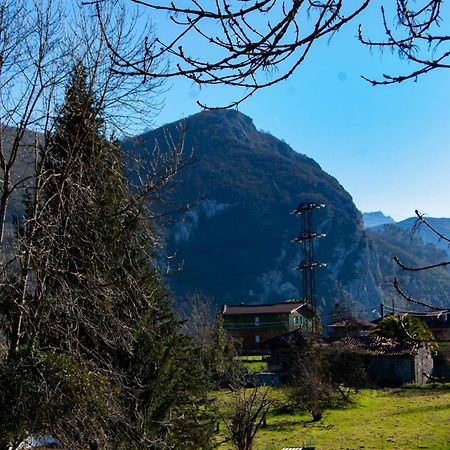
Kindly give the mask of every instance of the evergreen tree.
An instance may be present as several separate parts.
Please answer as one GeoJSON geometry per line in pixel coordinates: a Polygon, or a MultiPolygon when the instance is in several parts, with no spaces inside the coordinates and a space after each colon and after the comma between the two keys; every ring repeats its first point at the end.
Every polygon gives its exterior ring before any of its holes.
{"type": "Polygon", "coordinates": [[[129,193],[122,169],[119,146],[107,139],[101,102],[95,98],[93,86],[83,65],[77,64],[67,87],[64,103],[58,112],[53,135],[48,136],[42,154],[36,189],[21,240],[20,269],[10,292],[9,356],[0,365],[0,435],[5,436],[1,445],[20,441],[28,434],[54,434],[71,448],[209,448],[210,421],[200,415],[205,411],[202,372],[195,368],[189,341],[177,333],[178,325],[157,272],[152,266],[151,228],[146,225],[143,201],[129,193]],[[31,413],[37,408],[41,414],[31,413]]]}

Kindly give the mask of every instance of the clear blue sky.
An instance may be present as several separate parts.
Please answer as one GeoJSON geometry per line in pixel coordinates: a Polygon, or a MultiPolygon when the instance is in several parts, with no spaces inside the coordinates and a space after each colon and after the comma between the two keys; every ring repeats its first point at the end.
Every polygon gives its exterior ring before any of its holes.
{"type": "MultiPolygon", "coordinates": [[[[355,39],[359,21],[375,28],[379,22],[379,11],[376,6],[333,38],[329,44],[327,40],[317,44],[304,64],[292,78],[276,86],[260,92],[239,107],[240,111],[252,117],[257,128],[267,131],[289,143],[294,149],[313,158],[329,173],[335,177],[352,196],[360,211],[380,210],[398,220],[414,215],[415,208],[434,217],[450,217],[450,93],[449,89],[450,71],[434,72],[413,82],[383,87],[373,87],[360,78],[360,74],[376,76],[394,71],[406,73],[408,66],[389,54],[381,55],[376,50],[372,53],[355,39]]],[[[214,104],[222,104],[237,96],[236,92],[224,88],[204,89],[200,91],[187,80],[174,80],[172,87],[165,95],[165,106],[156,120],[157,125],[176,120],[199,111],[196,100],[214,104]]]]}

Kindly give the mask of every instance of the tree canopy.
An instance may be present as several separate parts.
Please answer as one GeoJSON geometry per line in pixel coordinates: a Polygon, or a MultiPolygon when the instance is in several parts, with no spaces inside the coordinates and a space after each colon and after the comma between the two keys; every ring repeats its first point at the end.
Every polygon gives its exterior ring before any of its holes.
{"type": "Polygon", "coordinates": [[[400,315],[390,315],[383,318],[378,325],[377,328],[373,330],[373,334],[389,338],[394,339],[400,342],[424,342],[430,349],[436,349],[437,345],[431,332],[425,323],[419,319],[406,314],[400,315]]]}
{"type": "Polygon", "coordinates": [[[206,416],[203,372],[196,364],[190,341],[178,332],[179,324],[170,307],[170,300],[153,265],[152,227],[147,226],[143,199],[130,192],[122,167],[119,146],[106,137],[101,101],[96,96],[86,68],[79,62],[74,68],[66,90],[65,100],[57,112],[54,131],[41,145],[35,186],[27,210],[27,217],[20,231],[20,251],[17,264],[3,274],[2,307],[7,346],[0,360],[0,441],[3,448],[15,447],[29,435],[52,434],[70,448],[209,448],[210,422],[206,416]]]}

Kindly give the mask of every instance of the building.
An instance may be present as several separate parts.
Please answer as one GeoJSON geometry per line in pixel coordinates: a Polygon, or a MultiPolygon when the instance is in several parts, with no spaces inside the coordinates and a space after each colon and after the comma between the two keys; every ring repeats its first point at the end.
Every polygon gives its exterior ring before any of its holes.
{"type": "Polygon", "coordinates": [[[423,313],[410,313],[411,317],[416,317],[424,322],[432,333],[434,337],[437,342],[443,342],[450,341],[450,314],[449,310],[434,311],[423,313]]]}
{"type": "Polygon", "coordinates": [[[433,368],[433,361],[432,354],[427,345],[418,341],[405,342],[401,343],[389,338],[373,335],[365,336],[347,337],[336,340],[335,342],[351,351],[366,355],[367,367],[367,371],[370,379],[379,385],[400,385],[406,383],[413,383],[422,384],[428,382],[432,374],[433,368]]]}
{"type": "Polygon", "coordinates": [[[224,327],[238,342],[243,350],[260,350],[266,348],[261,344],[269,338],[289,332],[298,329],[312,330],[314,323],[314,313],[312,307],[306,302],[289,301],[283,303],[269,304],[247,305],[243,304],[237,305],[223,305],[222,314],[224,327]]]}
{"type": "MultiPolygon", "coordinates": [[[[388,315],[407,315],[419,319],[425,323],[433,335],[434,339],[438,342],[446,342],[450,341],[450,310],[446,309],[436,310],[424,312],[405,311],[399,310],[388,315]]],[[[378,324],[383,318],[382,316],[371,323],[378,324]]]]}
{"type": "Polygon", "coordinates": [[[287,381],[291,373],[298,365],[303,353],[314,347],[317,352],[324,352],[330,354],[335,354],[339,352],[345,352],[352,355],[355,362],[358,358],[363,363],[370,382],[383,386],[390,386],[401,385],[405,383],[413,383],[422,384],[428,382],[433,372],[433,361],[432,354],[427,345],[417,341],[401,343],[392,339],[374,335],[360,336],[350,336],[334,339],[300,330],[296,330],[270,339],[265,343],[270,351],[269,369],[279,374],[282,381],[287,381]]]}
{"type": "Polygon", "coordinates": [[[372,330],[376,328],[376,325],[370,321],[357,319],[349,316],[349,317],[342,318],[331,323],[327,327],[329,336],[335,338],[339,338],[349,336],[364,336],[369,334],[372,330]]]}

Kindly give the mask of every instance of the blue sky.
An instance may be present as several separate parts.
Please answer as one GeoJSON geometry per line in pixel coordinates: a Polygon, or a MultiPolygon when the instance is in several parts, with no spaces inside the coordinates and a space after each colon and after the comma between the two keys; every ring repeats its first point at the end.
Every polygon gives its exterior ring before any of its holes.
{"type": "MultiPolygon", "coordinates": [[[[267,131],[289,143],[294,149],[313,158],[329,173],[335,177],[352,196],[358,208],[363,211],[380,210],[398,220],[414,215],[415,208],[434,217],[450,217],[450,93],[448,86],[450,71],[436,71],[413,82],[393,86],[373,87],[359,75],[380,76],[384,73],[407,72],[409,66],[388,53],[382,55],[377,51],[371,52],[356,40],[357,25],[361,21],[367,28],[376,29],[379,23],[379,11],[376,5],[329,41],[317,43],[305,63],[292,78],[274,87],[261,91],[238,107],[240,111],[252,117],[257,128],[267,131]]],[[[165,95],[165,106],[156,120],[156,126],[176,120],[200,111],[195,100],[215,104],[223,104],[238,96],[236,92],[222,87],[199,90],[187,80],[176,79],[165,95]]]]}

